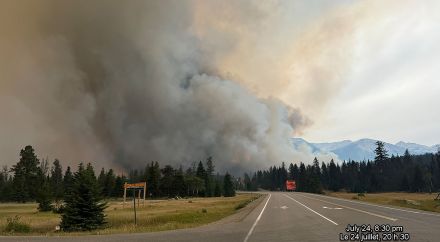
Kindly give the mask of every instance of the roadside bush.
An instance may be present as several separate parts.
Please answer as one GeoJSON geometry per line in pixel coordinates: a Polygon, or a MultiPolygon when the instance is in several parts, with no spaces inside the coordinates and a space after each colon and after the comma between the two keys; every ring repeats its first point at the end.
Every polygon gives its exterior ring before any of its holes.
{"type": "Polygon", "coordinates": [[[202,211],[202,213],[207,213],[207,209],[203,208],[202,211]]]}
{"type": "Polygon", "coordinates": [[[30,232],[30,226],[27,224],[20,221],[20,217],[18,216],[14,216],[16,217],[9,217],[5,220],[7,220],[5,229],[4,230],[5,232],[14,233],[26,233],[30,232]]]}

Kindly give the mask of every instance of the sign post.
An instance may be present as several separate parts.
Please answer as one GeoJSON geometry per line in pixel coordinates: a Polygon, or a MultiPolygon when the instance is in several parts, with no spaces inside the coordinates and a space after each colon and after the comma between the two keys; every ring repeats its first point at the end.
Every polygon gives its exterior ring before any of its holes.
{"type": "Polygon", "coordinates": [[[143,204],[145,204],[146,193],[147,185],[146,187],[146,182],[143,182],[130,184],[126,182],[124,185],[124,194],[123,207],[125,207],[127,191],[127,189],[131,189],[133,192],[133,201],[134,217],[134,221],[135,225],[137,225],[137,221],[136,204],[136,191],[138,191],[138,208],[140,204],[141,192],[142,189],[143,191],[143,204]]]}
{"type": "MultiPolygon", "coordinates": [[[[127,193],[127,189],[131,189],[135,190],[133,192],[135,193],[136,190],[139,190],[139,194],[138,196],[140,200],[141,190],[143,190],[143,205],[145,204],[146,194],[147,187],[146,182],[134,183],[131,184],[126,182],[124,185],[124,194],[123,207],[125,207],[127,193]]],[[[135,199],[135,195],[134,194],[134,199],[135,199]]]]}
{"type": "Polygon", "coordinates": [[[136,199],[135,197],[136,189],[133,189],[133,201],[134,205],[133,203],[134,207],[133,205],[134,211],[134,220],[135,226],[137,225],[137,221],[136,206],[136,199]]]}

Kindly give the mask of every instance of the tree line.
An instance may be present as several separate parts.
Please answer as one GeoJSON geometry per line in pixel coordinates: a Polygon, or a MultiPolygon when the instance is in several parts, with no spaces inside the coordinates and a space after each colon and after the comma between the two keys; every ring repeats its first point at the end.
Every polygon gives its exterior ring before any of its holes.
{"type": "MultiPolygon", "coordinates": [[[[224,196],[235,196],[235,189],[233,179],[230,174],[221,175],[215,172],[214,162],[212,157],[208,157],[206,162],[199,161],[184,171],[182,167],[176,168],[169,165],[160,168],[159,162],[152,162],[143,169],[132,170],[128,172],[128,176],[121,174],[119,175],[112,169],[105,170],[103,167],[95,178],[99,188],[98,194],[103,198],[114,198],[123,196],[123,186],[125,182],[131,183],[145,181],[147,182],[147,193],[151,198],[162,197],[174,197],[201,196],[205,197],[224,196]]],[[[35,201],[48,198],[57,203],[61,202],[69,191],[73,183],[73,171],[69,165],[64,172],[61,163],[58,159],[55,159],[50,168],[48,159],[38,159],[32,146],[26,146],[20,153],[20,161],[9,169],[5,166],[0,172],[0,202],[10,201],[23,202],[35,201]]],[[[86,165],[92,169],[94,169],[90,163],[86,165]]]]}
{"type": "Polygon", "coordinates": [[[16,201],[21,203],[37,201],[39,211],[52,211],[61,214],[61,220],[60,227],[65,231],[93,230],[105,226],[105,215],[104,210],[107,206],[104,198],[122,198],[124,183],[147,181],[147,193],[151,198],[162,197],[185,197],[202,196],[206,197],[235,196],[235,185],[232,177],[228,172],[224,175],[214,174],[215,168],[212,157],[208,157],[205,163],[200,161],[184,171],[182,167],[177,168],[167,165],[161,168],[158,162],[152,162],[143,169],[130,171],[128,177],[116,174],[112,168],[106,171],[103,167],[97,177],[93,165],[80,163],[74,172],[69,165],[64,172],[61,163],[57,158],[50,167],[48,159],[38,159],[32,146],[26,146],[20,153],[20,160],[9,169],[5,166],[0,172],[0,202],[16,201]]]}
{"type": "Polygon", "coordinates": [[[285,190],[285,181],[288,179],[295,180],[297,185],[297,191],[320,193],[324,190],[339,191],[343,190],[346,191],[359,193],[364,192],[380,192],[395,191],[418,192],[435,192],[440,190],[440,152],[435,154],[412,155],[406,150],[404,156],[389,156],[385,148],[383,142],[376,142],[375,156],[375,160],[359,161],[343,161],[340,165],[332,160],[328,163],[320,162],[315,158],[312,164],[307,165],[301,162],[299,164],[290,164],[287,168],[284,162],[279,167],[273,166],[266,170],[259,170],[250,175],[244,173],[244,178],[240,180],[239,188],[245,190],[256,190],[260,188],[270,190],[285,190]]]}

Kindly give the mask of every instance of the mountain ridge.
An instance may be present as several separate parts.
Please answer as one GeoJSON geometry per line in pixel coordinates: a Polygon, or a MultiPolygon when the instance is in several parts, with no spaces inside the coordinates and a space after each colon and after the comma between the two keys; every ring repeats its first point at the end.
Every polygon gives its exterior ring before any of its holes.
{"type": "MultiPolygon", "coordinates": [[[[301,138],[292,138],[292,142],[295,148],[301,145],[305,145],[309,147],[314,154],[334,154],[341,160],[373,160],[375,155],[374,152],[377,140],[373,139],[365,138],[354,141],[349,140],[345,140],[334,142],[313,143],[301,138]]],[[[390,156],[393,155],[403,155],[406,149],[412,154],[436,153],[440,148],[440,144],[430,146],[409,142],[400,141],[394,144],[385,142],[385,148],[390,156]]]]}

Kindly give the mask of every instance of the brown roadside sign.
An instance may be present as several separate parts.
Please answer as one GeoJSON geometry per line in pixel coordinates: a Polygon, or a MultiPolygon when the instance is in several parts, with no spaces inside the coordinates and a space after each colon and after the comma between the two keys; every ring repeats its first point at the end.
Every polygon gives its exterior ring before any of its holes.
{"type": "Polygon", "coordinates": [[[144,188],[146,184],[145,182],[140,182],[142,183],[131,183],[133,184],[126,183],[124,184],[124,188],[144,188]]]}

